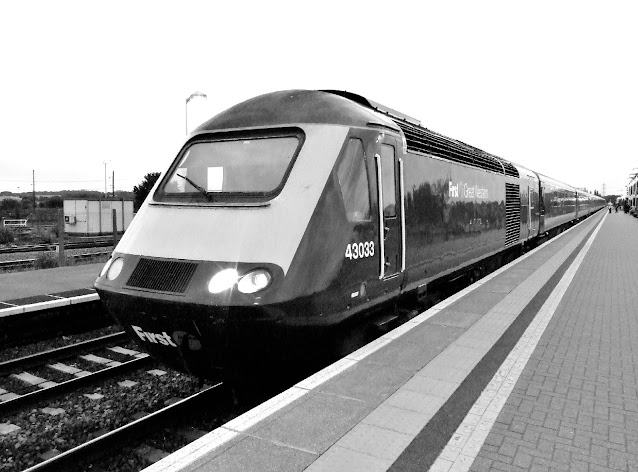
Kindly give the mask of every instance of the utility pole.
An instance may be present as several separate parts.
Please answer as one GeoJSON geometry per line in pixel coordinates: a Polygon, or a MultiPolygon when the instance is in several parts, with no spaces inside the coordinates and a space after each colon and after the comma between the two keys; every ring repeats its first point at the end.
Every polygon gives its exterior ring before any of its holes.
{"type": "Polygon", "coordinates": [[[35,185],[35,170],[32,170],[33,194],[32,192],[33,198],[33,210],[34,218],[36,221],[36,228],[37,230],[39,226],[37,218],[36,207],[35,185]]]}
{"type": "Polygon", "coordinates": [[[114,183],[114,171],[112,171],[112,198],[115,198],[114,183]]]}

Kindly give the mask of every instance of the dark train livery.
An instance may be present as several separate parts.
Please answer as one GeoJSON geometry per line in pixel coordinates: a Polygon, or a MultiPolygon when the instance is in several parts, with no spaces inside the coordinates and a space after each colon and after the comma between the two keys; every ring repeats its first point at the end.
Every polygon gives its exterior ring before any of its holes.
{"type": "Polygon", "coordinates": [[[402,300],[423,298],[429,285],[465,274],[481,274],[487,261],[500,261],[501,256],[602,208],[604,200],[425,128],[414,119],[349,92],[293,90],[259,96],[235,106],[209,120],[192,133],[168,170],[161,176],[94,285],[108,310],[147,351],[169,364],[204,378],[218,369],[231,370],[243,361],[257,359],[326,331],[336,332],[354,319],[358,324],[401,304],[402,300]]]}

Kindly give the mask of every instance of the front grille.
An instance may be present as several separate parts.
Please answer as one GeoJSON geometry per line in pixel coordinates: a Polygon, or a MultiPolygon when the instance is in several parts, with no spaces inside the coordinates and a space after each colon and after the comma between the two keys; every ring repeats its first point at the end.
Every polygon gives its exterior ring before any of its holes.
{"type": "Polygon", "coordinates": [[[190,262],[161,260],[141,258],[127,282],[126,285],[130,287],[167,292],[180,293],[184,293],[188,286],[197,267],[197,263],[190,262]]]}
{"type": "Polygon", "coordinates": [[[506,235],[505,246],[508,246],[517,242],[518,242],[520,235],[520,226],[521,222],[520,215],[520,192],[519,185],[505,183],[506,191],[506,235]]]}

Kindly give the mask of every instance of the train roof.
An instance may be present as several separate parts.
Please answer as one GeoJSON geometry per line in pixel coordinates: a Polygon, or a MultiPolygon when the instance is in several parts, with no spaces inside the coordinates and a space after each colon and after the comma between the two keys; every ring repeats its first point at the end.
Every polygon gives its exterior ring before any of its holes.
{"type": "Polygon", "coordinates": [[[519,178],[519,171],[511,162],[454,139],[445,136],[423,127],[418,120],[352,92],[332,90],[291,90],[271,93],[253,98],[236,105],[215,116],[197,128],[196,132],[214,131],[252,127],[262,127],[286,125],[297,123],[320,123],[362,127],[369,126],[377,126],[388,127],[404,135],[407,150],[432,155],[486,170],[519,178]]]}
{"type": "Polygon", "coordinates": [[[366,107],[348,98],[326,91],[291,90],[271,93],[259,96],[240,103],[222,112],[199,126],[196,131],[214,131],[228,129],[236,129],[246,127],[261,127],[287,125],[298,123],[307,123],[330,124],[365,127],[371,125],[390,127],[399,133],[399,129],[392,120],[375,113],[374,109],[366,107]]]}

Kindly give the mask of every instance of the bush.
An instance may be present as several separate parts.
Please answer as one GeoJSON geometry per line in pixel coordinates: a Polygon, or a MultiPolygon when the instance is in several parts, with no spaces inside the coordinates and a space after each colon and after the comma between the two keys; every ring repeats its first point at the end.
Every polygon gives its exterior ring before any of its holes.
{"type": "Polygon", "coordinates": [[[9,230],[5,228],[0,228],[0,244],[4,244],[11,243],[14,241],[14,236],[11,230],[9,230]]]}
{"type": "Polygon", "coordinates": [[[57,227],[52,227],[41,226],[36,230],[35,235],[42,243],[46,244],[50,244],[57,240],[57,227]]]}
{"type": "Polygon", "coordinates": [[[35,269],[42,269],[58,267],[59,263],[58,262],[58,258],[56,254],[48,252],[37,254],[34,265],[35,269]]]}

